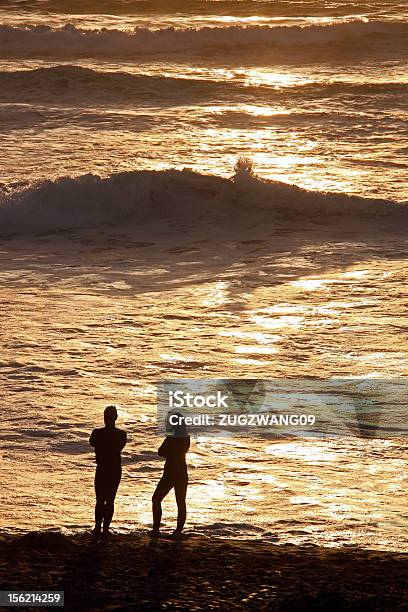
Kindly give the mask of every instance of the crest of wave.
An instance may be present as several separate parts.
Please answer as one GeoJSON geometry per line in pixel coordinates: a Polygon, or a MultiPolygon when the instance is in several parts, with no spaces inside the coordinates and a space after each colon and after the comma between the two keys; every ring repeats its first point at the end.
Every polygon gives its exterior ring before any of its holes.
{"type": "Polygon", "coordinates": [[[45,25],[24,25],[18,26],[0,25],[0,49],[4,52],[36,52],[49,54],[55,52],[71,55],[79,54],[126,55],[152,53],[196,51],[219,48],[236,50],[243,47],[272,46],[282,46],[289,52],[292,47],[310,45],[324,45],[342,43],[349,45],[370,40],[371,46],[378,37],[383,45],[385,39],[392,43],[403,44],[407,33],[407,24],[382,21],[369,21],[364,18],[355,18],[347,21],[333,21],[322,24],[283,26],[265,26],[261,25],[190,28],[180,29],[173,28],[153,29],[140,27],[128,32],[116,29],[81,29],[69,23],[60,28],[55,28],[45,25]]]}
{"type": "Polygon", "coordinates": [[[336,216],[365,218],[407,216],[407,205],[385,200],[373,200],[332,193],[314,192],[281,182],[265,180],[256,175],[251,160],[240,158],[235,167],[235,174],[229,179],[211,175],[203,175],[187,169],[154,171],[147,170],[118,173],[106,177],[90,174],[77,177],[63,177],[34,183],[28,186],[0,195],[0,235],[21,234],[58,231],[66,229],[98,226],[104,224],[136,223],[140,225],[159,224],[171,231],[180,226],[214,225],[215,220],[220,223],[247,222],[249,218],[252,224],[273,222],[282,217],[295,223],[305,217],[319,221],[326,219],[328,223],[336,216]]]}

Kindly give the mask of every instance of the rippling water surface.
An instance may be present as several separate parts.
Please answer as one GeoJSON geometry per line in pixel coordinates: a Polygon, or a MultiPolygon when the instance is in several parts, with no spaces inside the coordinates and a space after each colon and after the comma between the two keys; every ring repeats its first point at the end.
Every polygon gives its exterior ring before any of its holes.
{"type": "Polygon", "coordinates": [[[116,1],[103,3],[7,2],[0,11],[0,94],[3,159],[2,172],[5,184],[53,175],[148,168],[188,167],[226,176],[238,155],[251,156],[261,176],[289,181],[309,188],[406,199],[407,109],[407,6],[396,2],[335,3],[295,2],[184,2],[167,4],[116,1]]]}
{"type": "MultiPolygon", "coordinates": [[[[87,442],[90,430],[99,424],[104,406],[115,401],[130,439],[124,455],[124,478],[119,491],[116,524],[122,530],[145,528],[150,520],[150,497],[162,465],[156,457],[155,382],[164,377],[399,377],[408,374],[406,307],[407,93],[407,10],[398,2],[332,3],[305,2],[215,2],[144,3],[108,2],[0,2],[0,237],[0,341],[2,501],[1,528],[82,528],[92,523],[92,455],[87,442]],[[260,179],[242,169],[230,180],[237,157],[251,157],[260,179]],[[266,180],[293,183],[306,191],[266,180]]],[[[207,534],[262,537],[279,542],[306,542],[406,550],[406,439],[368,440],[347,437],[330,440],[197,439],[190,454],[189,527],[207,534]]],[[[174,519],[174,502],[165,501],[168,520],[174,519]]]]}

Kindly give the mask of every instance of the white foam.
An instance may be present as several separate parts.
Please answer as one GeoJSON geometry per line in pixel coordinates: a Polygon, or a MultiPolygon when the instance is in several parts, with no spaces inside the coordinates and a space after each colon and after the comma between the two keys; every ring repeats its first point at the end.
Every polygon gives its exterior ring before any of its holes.
{"type": "Polygon", "coordinates": [[[0,235],[26,234],[125,222],[148,223],[179,219],[185,224],[196,225],[200,223],[213,224],[215,215],[224,214],[226,220],[234,218],[234,210],[245,216],[251,216],[252,222],[265,223],[265,215],[271,219],[282,216],[294,222],[306,217],[317,221],[338,216],[355,218],[359,217],[380,218],[398,216],[407,218],[407,205],[385,200],[374,200],[331,193],[313,192],[280,182],[263,180],[252,174],[249,168],[241,165],[233,178],[229,179],[195,173],[189,170],[139,171],[120,173],[105,178],[90,174],[74,178],[64,177],[38,183],[1,195],[0,200],[0,235]]]}
{"type": "Polygon", "coordinates": [[[174,28],[152,29],[139,27],[130,32],[114,29],[81,29],[69,23],[59,29],[46,26],[0,26],[0,51],[10,53],[29,53],[56,54],[72,56],[79,55],[92,55],[114,56],[159,53],[174,53],[190,51],[199,52],[214,49],[230,49],[235,51],[241,47],[278,46],[288,49],[299,47],[345,43],[349,46],[364,40],[372,45],[375,37],[379,37],[383,43],[385,39],[394,44],[406,44],[406,37],[408,33],[408,24],[399,22],[370,21],[356,19],[348,22],[303,26],[248,26],[210,27],[179,29],[174,28]]]}

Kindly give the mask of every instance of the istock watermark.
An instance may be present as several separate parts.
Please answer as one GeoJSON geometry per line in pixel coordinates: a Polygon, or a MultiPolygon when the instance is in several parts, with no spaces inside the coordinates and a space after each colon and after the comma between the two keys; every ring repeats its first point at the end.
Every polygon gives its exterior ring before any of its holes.
{"type": "Polygon", "coordinates": [[[272,437],[319,437],[352,436],[370,438],[384,438],[401,437],[408,434],[408,378],[388,379],[334,378],[328,379],[294,378],[286,379],[279,378],[266,380],[248,379],[179,379],[159,381],[157,388],[157,421],[159,434],[186,431],[191,435],[219,436],[244,435],[254,435],[272,437]]]}
{"type": "Polygon", "coordinates": [[[204,395],[191,393],[189,392],[185,393],[180,390],[174,391],[170,390],[168,393],[169,408],[181,408],[185,407],[190,408],[201,408],[205,407],[210,408],[219,408],[223,407],[228,408],[227,402],[229,398],[228,394],[222,394],[222,392],[218,390],[215,394],[204,395]]]}

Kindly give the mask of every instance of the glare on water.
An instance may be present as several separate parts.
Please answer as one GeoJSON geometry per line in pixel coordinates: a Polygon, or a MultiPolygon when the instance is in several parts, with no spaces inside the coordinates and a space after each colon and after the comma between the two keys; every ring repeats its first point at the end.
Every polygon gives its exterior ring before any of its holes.
{"type": "MultiPolygon", "coordinates": [[[[394,334],[392,326],[404,320],[404,296],[394,291],[407,275],[406,261],[370,262],[327,272],[318,271],[315,246],[301,247],[302,252],[278,256],[289,279],[276,284],[278,269],[262,280],[245,264],[239,290],[230,278],[231,254],[219,246],[222,265],[212,264],[213,281],[184,283],[181,263],[207,264],[200,248],[172,255],[155,246],[136,250],[129,261],[129,251],[99,252],[99,273],[86,281],[92,248],[84,244],[61,265],[55,244],[46,239],[21,269],[22,249],[17,246],[3,252],[1,306],[9,324],[2,331],[2,365],[7,413],[0,426],[7,444],[3,452],[3,496],[14,501],[2,504],[2,526],[62,525],[71,528],[91,523],[92,455],[87,443],[90,430],[100,422],[103,405],[113,401],[119,405],[119,418],[131,440],[124,455],[124,477],[118,498],[117,525],[129,530],[150,522],[150,496],[162,466],[154,454],[159,443],[155,428],[155,380],[170,377],[243,377],[370,375],[387,376],[406,374],[408,362],[403,347],[405,339],[394,334]],[[166,291],[154,289],[163,277],[169,281],[166,291]],[[312,277],[307,265],[314,260],[315,271],[312,277]],[[307,267],[298,266],[300,253],[307,267]],[[393,295],[392,313],[388,309],[393,295]]],[[[195,439],[190,459],[189,525],[202,532],[273,535],[282,541],[310,541],[332,545],[350,543],[399,549],[404,546],[404,452],[398,441],[348,439],[287,441],[244,438],[195,439]]],[[[256,250],[263,261],[278,261],[262,242],[256,250]]],[[[174,517],[174,501],[166,501],[169,519],[174,517]]],[[[245,246],[238,257],[245,262],[245,246]]],[[[325,246],[336,252],[336,243],[325,246]]]]}
{"type": "MultiPolygon", "coordinates": [[[[33,222],[53,214],[58,203],[73,218],[114,205],[119,216],[145,196],[154,206],[154,215],[133,225],[110,226],[60,233],[42,232],[33,239],[21,236],[2,241],[0,253],[0,375],[3,412],[0,423],[1,449],[0,528],[19,529],[48,528],[82,529],[92,524],[94,459],[88,441],[90,431],[101,424],[103,407],[117,403],[120,425],[128,431],[130,441],[124,452],[123,480],[118,493],[115,527],[120,530],[146,529],[151,520],[150,498],[163,467],[156,453],[160,441],[156,431],[156,381],[171,378],[394,378],[408,375],[406,292],[408,273],[405,231],[388,236],[381,223],[370,233],[371,214],[358,221],[351,214],[325,228],[319,215],[309,219],[301,201],[279,224],[254,204],[256,196],[249,189],[246,202],[262,219],[234,226],[240,207],[234,207],[224,226],[204,211],[190,228],[184,215],[174,216],[172,206],[189,202],[189,191],[173,194],[171,182],[157,192],[152,174],[120,198],[109,182],[110,198],[100,191],[81,199],[75,189],[71,200],[53,196],[41,203],[33,222]]],[[[371,21],[403,26],[407,14],[402,4],[395,15],[388,2],[367,2],[364,14],[357,4],[323,3],[313,16],[299,15],[295,2],[284,15],[280,3],[258,3],[257,14],[225,14],[225,3],[212,3],[202,16],[189,12],[173,14],[65,14],[37,7],[30,13],[17,3],[0,10],[0,23],[23,31],[4,30],[6,46],[17,39],[16,48],[0,49],[0,99],[1,189],[6,193],[37,180],[91,174],[107,177],[116,172],[190,167],[198,173],[229,177],[239,156],[251,157],[259,176],[317,190],[406,202],[407,83],[406,38],[380,35],[380,44],[369,28],[371,21]],[[289,26],[282,43],[238,45],[248,32],[254,40],[267,26],[289,26]],[[341,42],[305,45],[302,36],[318,36],[350,22],[352,29],[341,42]],[[71,44],[30,48],[34,26],[36,40],[51,28],[69,38],[71,44]],[[96,33],[113,34],[116,42],[85,50],[81,45],[96,33]],[[195,43],[199,28],[222,28],[214,44],[213,31],[205,30],[206,50],[195,43]],[[163,45],[145,48],[166,27],[163,45]],[[141,49],[132,47],[138,34],[144,42],[141,49]],[[118,40],[126,42],[124,53],[117,53],[118,40]]],[[[202,436],[194,440],[189,458],[190,474],[188,526],[199,533],[268,538],[274,541],[407,550],[406,441],[357,438],[307,439],[202,436]]],[[[175,502],[170,495],[165,501],[166,528],[175,521],[175,502]]],[[[214,196],[206,181],[202,183],[203,199],[214,196]]],[[[226,188],[216,193],[221,210],[226,188]]]]}

